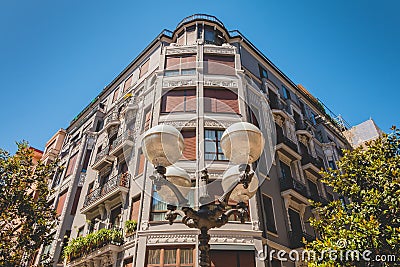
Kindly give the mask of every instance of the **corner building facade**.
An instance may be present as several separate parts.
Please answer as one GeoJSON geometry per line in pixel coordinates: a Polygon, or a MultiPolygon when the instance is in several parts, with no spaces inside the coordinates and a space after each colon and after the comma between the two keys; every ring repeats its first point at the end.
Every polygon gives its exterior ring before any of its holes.
{"type": "MultiPolygon", "coordinates": [[[[65,169],[55,175],[50,184],[55,191],[50,199],[59,217],[52,245],[42,248],[36,263],[50,258],[55,266],[198,266],[198,230],[188,228],[178,221],[171,225],[164,219],[166,204],[158,201],[150,177],[155,168],[145,159],[140,146],[143,133],[157,124],[170,124],[181,131],[185,141],[183,157],[177,164],[189,173],[194,187],[200,184],[199,170],[207,167],[211,179],[217,185],[228,166],[219,146],[219,138],[228,126],[239,121],[247,121],[255,124],[265,132],[276,135],[275,155],[271,169],[267,171],[265,154],[258,160],[257,175],[265,179],[256,194],[249,202],[249,216],[243,225],[234,217],[222,228],[210,230],[212,266],[300,266],[304,263],[289,261],[281,262],[276,258],[261,260],[257,258],[257,251],[302,250],[302,238],[313,239],[317,235],[306,221],[313,215],[308,198],[325,203],[338,197],[330,189],[319,182],[319,169],[329,167],[336,168],[335,163],[341,156],[340,148],[348,148],[348,143],[335,123],[325,112],[321,105],[304,87],[295,84],[238,31],[228,31],[216,17],[205,15],[193,15],[182,20],[173,32],[165,30],[152,41],[141,54],[106,87],[71,123],[61,138],[52,138],[63,145],[57,150],[46,147],[46,151],[57,152],[65,169]],[[111,241],[75,254],[69,261],[62,259],[61,252],[71,239],[97,232],[103,228],[116,229],[122,233],[122,241],[111,241]],[[137,221],[137,229],[128,233],[124,229],[125,221],[137,221]],[[261,107],[267,103],[272,111],[273,117],[270,122],[261,107]]],[[[198,190],[189,196],[193,206],[198,206],[198,190]]],[[[220,191],[217,186],[209,195],[218,197],[220,191]]],[[[50,141],[47,146],[57,145],[50,141]]]]}

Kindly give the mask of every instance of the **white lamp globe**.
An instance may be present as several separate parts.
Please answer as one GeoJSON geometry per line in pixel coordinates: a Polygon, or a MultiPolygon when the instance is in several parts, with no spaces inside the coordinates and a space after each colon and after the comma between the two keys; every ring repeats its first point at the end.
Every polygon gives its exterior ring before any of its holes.
{"type": "Polygon", "coordinates": [[[153,165],[166,167],[172,165],[181,158],[184,147],[184,142],[182,134],[178,130],[172,126],[168,125],[158,125],[145,132],[142,141],[142,148],[143,152],[147,158],[153,165]]]}
{"type": "MultiPolygon", "coordinates": [[[[167,181],[175,185],[182,195],[182,196],[186,198],[190,191],[191,187],[191,181],[190,177],[187,172],[183,169],[175,166],[170,166],[166,168],[166,172],[165,176],[167,181]]],[[[163,185],[157,193],[163,201],[169,204],[176,205],[180,204],[174,192],[167,186],[163,185]]]]}
{"type": "Polygon", "coordinates": [[[250,123],[244,122],[239,122],[233,124],[225,130],[221,138],[221,147],[224,154],[229,160],[235,164],[250,164],[256,161],[260,157],[262,153],[264,148],[265,142],[263,135],[259,128],[254,125],[250,123]]]}

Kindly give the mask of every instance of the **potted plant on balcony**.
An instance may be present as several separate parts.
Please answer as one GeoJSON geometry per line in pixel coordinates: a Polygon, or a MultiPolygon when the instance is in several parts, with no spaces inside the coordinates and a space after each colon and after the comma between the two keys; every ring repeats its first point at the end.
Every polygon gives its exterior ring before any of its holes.
{"type": "Polygon", "coordinates": [[[134,220],[128,220],[126,221],[125,222],[125,228],[126,236],[130,236],[136,231],[137,227],[137,222],[134,220]]]}

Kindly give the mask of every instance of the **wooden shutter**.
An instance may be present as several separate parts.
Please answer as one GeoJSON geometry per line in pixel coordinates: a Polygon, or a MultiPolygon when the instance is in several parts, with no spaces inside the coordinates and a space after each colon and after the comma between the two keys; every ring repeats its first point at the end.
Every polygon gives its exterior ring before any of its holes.
{"type": "Polygon", "coordinates": [[[82,187],[78,187],[75,194],[73,204],[71,210],[71,215],[75,215],[76,213],[77,208],[79,201],[82,189],[82,187]]]}
{"type": "Polygon", "coordinates": [[[123,92],[124,92],[131,86],[132,80],[132,76],[134,75],[130,75],[128,79],[125,81],[124,86],[123,92]]]}
{"type": "Polygon", "coordinates": [[[139,78],[144,77],[142,76],[148,72],[149,64],[150,60],[148,60],[141,66],[140,71],[139,78]]]}
{"type": "Polygon", "coordinates": [[[184,111],[188,112],[189,111],[196,111],[196,89],[186,89],[185,92],[185,107],[184,111]]]}
{"type": "Polygon", "coordinates": [[[181,69],[190,69],[195,68],[196,56],[197,55],[186,55],[181,57],[181,69]]]}
{"type": "Polygon", "coordinates": [[[235,93],[230,90],[226,89],[205,89],[204,94],[205,99],[204,102],[204,106],[205,112],[213,112],[234,113],[239,113],[238,101],[238,97],[235,93]]]}
{"type": "Polygon", "coordinates": [[[118,88],[114,91],[113,98],[112,102],[115,102],[117,100],[119,92],[119,88],[118,88]]]}
{"type": "Polygon", "coordinates": [[[195,130],[186,130],[181,132],[184,138],[185,150],[184,148],[183,155],[183,159],[190,160],[196,160],[196,134],[195,130]]]}
{"type": "Polygon", "coordinates": [[[228,75],[235,75],[235,61],[233,56],[220,56],[210,55],[206,55],[204,56],[205,66],[205,73],[209,74],[228,75]]]}
{"type": "Polygon", "coordinates": [[[187,38],[186,43],[188,45],[195,44],[196,42],[196,32],[194,27],[193,29],[187,30],[186,33],[186,40],[187,38]]]}
{"type": "Polygon", "coordinates": [[[66,191],[60,195],[58,201],[56,211],[57,216],[58,218],[61,214],[63,209],[67,194],[68,191],[66,191]]]}
{"type": "Polygon", "coordinates": [[[174,111],[175,112],[184,111],[184,90],[171,90],[162,96],[162,107],[161,111],[164,112],[170,112],[174,111]]]}
{"type": "Polygon", "coordinates": [[[132,199],[131,212],[130,220],[136,220],[134,221],[138,222],[140,206],[140,197],[139,197],[132,199]]]}
{"type": "Polygon", "coordinates": [[[70,158],[67,169],[65,176],[66,177],[72,174],[74,169],[78,154],[77,152],[76,154],[75,154],[70,158]]]}
{"type": "Polygon", "coordinates": [[[213,89],[206,89],[208,88],[204,89],[204,111],[207,112],[216,112],[215,90],[213,89]]]}
{"type": "Polygon", "coordinates": [[[139,157],[138,165],[137,170],[137,175],[139,175],[143,173],[144,169],[145,157],[142,151],[141,150],[139,157]]]}
{"type": "Polygon", "coordinates": [[[166,59],[165,69],[170,70],[179,70],[180,66],[180,56],[167,56],[166,59]]]}
{"type": "Polygon", "coordinates": [[[147,110],[145,117],[144,126],[143,130],[145,131],[149,129],[150,125],[150,121],[152,113],[151,114],[151,110],[147,110]]]}

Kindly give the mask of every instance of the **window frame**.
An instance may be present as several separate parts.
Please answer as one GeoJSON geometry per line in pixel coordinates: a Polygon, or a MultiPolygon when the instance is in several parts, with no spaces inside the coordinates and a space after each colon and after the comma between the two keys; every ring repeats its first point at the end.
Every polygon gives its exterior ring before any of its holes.
{"type": "Polygon", "coordinates": [[[224,129],[217,129],[209,128],[205,128],[204,131],[204,160],[207,161],[229,161],[225,156],[222,151],[219,145],[221,140],[219,139],[221,138],[224,131],[224,129]],[[207,152],[206,146],[207,142],[213,142],[215,145],[215,153],[209,152],[207,152]],[[207,131],[214,132],[214,136],[216,138],[212,140],[208,139],[207,141],[206,133],[207,131]],[[215,158],[211,159],[206,158],[207,153],[208,154],[215,154],[216,156],[215,158]],[[218,137],[218,132],[221,132],[221,137],[218,137]],[[221,155],[222,157],[221,159],[217,156],[221,155]],[[220,148],[221,150],[221,152],[219,152],[218,148],[220,148]]]}
{"type": "Polygon", "coordinates": [[[184,245],[180,246],[166,246],[160,247],[162,246],[147,247],[146,251],[145,260],[145,266],[148,267],[192,267],[196,266],[196,250],[194,246],[187,245],[184,245]],[[186,263],[182,264],[180,261],[180,255],[181,249],[191,249],[192,251],[192,263],[186,263]],[[160,252],[159,263],[153,264],[149,264],[149,251],[152,250],[160,250],[160,252]],[[173,263],[167,264],[169,263],[164,263],[165,251],[166,250],[174,250],[176,251],[175,256],[175,261],[174,265],[173,263]]]}
{"type": "Polygon", "coordinates": [[[267,213],[266,214],[266,210],[264,198],[266,198],[270,199],[271,203],[272,215],[273,219],[274,229],[268,229],[268,223],[266,222],[265,224],[267,232],[271,232],[272,233],[277,234],[277,226],[276,221],[275,210],[274,205],[273,198],[268,195],[264,193],[262,193],[263,210],[266,215],[266,221],[268,221],[269,217],[267,213]]]}
{"type": "Polygon", "coordinates": [[[175,55],[167,56],[165,57],[164,76],[168,77],[179,76],[187,76],[194,75],[196,74],[196,70],[197,54],[186,54],[182,55],[178,55],[180,56],[175,55]],[[167,67],[167,63],[168,57],[179,57],[179,61],[178,68],[176,69],[168,69],[167,67]],[[184,64],[188,64],[186,63],[182,63],[182,58],[188,57],[192,57],[190,56],[194,56],[195,59],[193,63],[194,63],[194,67],[192,68],[185,68],[181,66],[184,64]],[[192,71],[189,73],[182,73],[187,71],[192,71]]]}
{"type": "Polygon", "coordinates": [[[197,109],[197,89],[195,86],[194,88],[190,87],[184,88],[179,88],[168,90],[163,92],[163,94],[161,98],[161,104],[160,113],[161,115],[173,113],[187,113],[185,112],[191,113],[195,113],[197,109]],[[178,105],[183,105],[183,110],[177,110],[167,111],[167,107],[168,105],[166,97],[168,96],[168,93],[173,92],[177,92],[179,91],[183,91],[183,101],[178,105]],[[189,101],[195,99],[196,103],[194,109],[187,109],[187,105],[188,97],[192,97],[190,96],[194,96],[193,98],[189,98],[189,101]],[[194,95],[188,95],[187,92],[190,91],[194,91],[194,95]]]}

